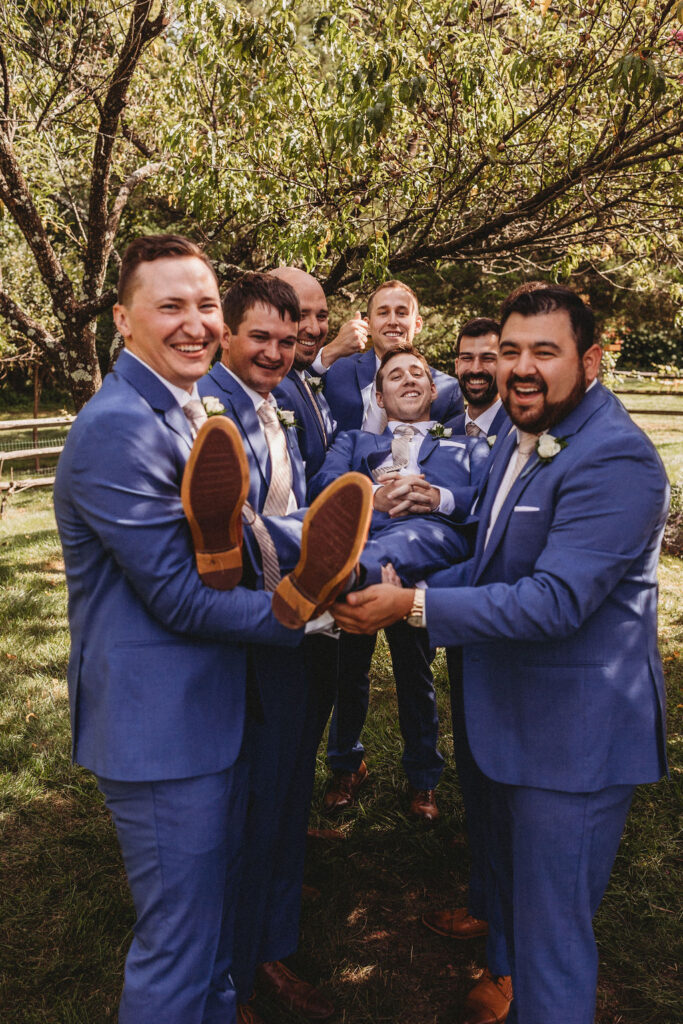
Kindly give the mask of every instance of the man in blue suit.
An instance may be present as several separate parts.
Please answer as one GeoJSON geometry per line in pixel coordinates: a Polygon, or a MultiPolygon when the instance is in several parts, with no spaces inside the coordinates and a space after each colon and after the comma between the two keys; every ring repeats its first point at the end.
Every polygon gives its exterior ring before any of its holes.
{"type": "Polygon", "coordinates": [[[455,418],[452,425],[455,433],[488,437],[490,445],[502,430],[509,430],[511,425],[506,411],[498,393],[496,374],[500,328],[497,322],[489,318],[479,317],[470,321],[463,326],[457,337],[455,351],[455,373],[467,403],[466,411],[455,418]]]}
{"type": "MultiPolygon", "coordinates": [[[[386,427],[386,415],[377,402],[375,377],[383,355],[401,345],[412,344],[423,327],[417,297],[410,287],[399,281],[391,280],[380,285],[370,296],[367,309],[368,329],[374,346],[367,352],[337,359],[324,375],[324,392],[340,431],[359,430],[381,435],[386,427]]],[[[434,792],[442,771],[443,760],[435,746],[428,750],[430,739],[436,736],[434,684],[430,666],[432,653],[401,623],[387,633],[398,693],[416,695],[405,715],[416,716],[415,727],[426,738],[420,763],[412,766],[411,775],[416,785],[416,799],[411,800],[411,815],[425,823],[432,823],[439,814],[434,792]]],[[[339,688],[331,729],[331,738],[337,734],[336,721],[357,722],[366,701],[365,694],[369,684],[364,666],[368,659],[367,642],[360,640],[345,640],[345,648],[349,654],[339,680],[339,688]],[[355,644],[357,657],[350,657],[355,644]]],[[[366,763],[356,755],[363,748],[355,741],[352,755],[329,742],[327,754],[334,774],[323,801],[327,814],[336,814],[353,805],[368,776],[366,763]],[[347,766],[357,762],[358,770],[350,770],[347,766]]],[[[430,367],[437,394],[430,411],[433,419],[448,428],[465,407],[457,380],[430,367]]]]}
{"type": "MultiPolygon", "coordinates": [[[[517,296],[503,315],[498,368],[498,387],[516,430],[493,446],[491,470],[478,505],[480,526],[467,584],[458,588],[430,586],[424,599],[417,591],[378,586],[349,596],[336,614],[342,628],[370,631],[404,616],[427,629],[432,644],[464,645],[464,717],[473,757],[486,779],[489,851],[503,914],[503,942],[511,968],[514,997],[508,1019],[516,1024],[590,1024],[594,1020],[598,961],[592,921],[606,887],[635,785],[656,780],[665,772],[663,675],[657,648],[657,563],[668,503],[667,477],[655,450],[615,398],[596,381],[600,360],[592,312],[568,289],[549,287],[517,296]]],[[[480,1023],[505,1019],[511,992],[497,965],[489,959],[489,970],[467,1000],[465,1020],[480,1023]]],[[[457,566],[436,582],[454,584],[457,566]]]]}
{"type": "Polygon", "coordinates": [[[126,345],[111,374],[74,422],[57,469],[54,498],[67,575],[72,646],[68,672],[74,760],[93,771],[114,819],[137,916],[119,1012],[121,1024],[234,1024],[237,1018],[233,968],[233,929],[247,789],[246,764],[241,752],[245,722],[247,643],[294,645],[301,636],[277,624],[271,613],[271,595],[238,588],[226,593],[208,589],[200,582],[180,496],[181,480],[198,420],[205,418],[196,387],[224,335],[217,279],[199,247],[179,236],[150,236],[133,242],[124,255],[114,319],[126,345]]]}
{"type": "MultiPolygon", "coordinates": [[[[430,410],[437,392],[425,359],[409,345],[387,351],[377,372],[377,406],[386,413],[388,425],[381,435],[358,430],[341,433],[331,448],[322,467],[309,486],[309,498],[318,494],[329,482],[345,472],[356,470],[375,479],[395,464],[397,446],[408,445],[403,467],[376,490],[371,536],[361,558],[361,565],[368,573],[372,557],[381,564],[390,560],[403,581],[417,582],[440,565],[463,560],[469,549],[462,527],[474,497],[478,477],[489,456],[488,444],[464,437],[455,437],[431,418],[430,410]],[[411,442],[397,440],[407,423],[410,427],[411,442]]],[[[387,631],[396,681],[399,721],[404,741],[403,764],[410,788],[411,814],[426,821],[436,820],[438,810],[433,792],[444,764],[437,747],[438,715],[429,665],[432,656],[426,634],[416,633],[401,623],[387,631]]],[[[340,641],[340,695],[330,728],[328,759],[335,776],[324,801],[327,809],[333,812],[350,799],[349,789],[367,778],[360,737],[368,710],[370,666],[376,638],[342,637],[340,641]]]]}
{"type": "MultiPolygon", "coordinates": [[[[464,723],[462,672],[462,648],[450,646],[446,652],[449,677],[454,752],[464,807],[470,857],[469,893],[467,906],[426,912],[421,920],[433,931],[448,938],[466,939],[487,935],[489,912],[486,907],[486,868],[487,862],[484,835],[485,822],[482,815],[485,802],[478,788],[481,777],[472,758],[464,723]]],[[[500,326],[494,319],[479,317],[468,322],[461,328],[456,341],[455,372],[467,404],[466,411],[453,421],[454,432],[473,437],[485,437],[491,446],[499,434],[507,434],[512,426],[499,394],[496,379],[500,326]]]]}
{"type": "MultiPolygon", "coordinates": [[[[321,714],[318,703],[331,704],[329,695],[311,685],[307,646],[286,652],[258,644],[249,652],[258,688],[259,716],[251,724],[246,746],[250,768],[250,805],[236,925],[237,942],[233,974],[242,1012],[254,1013],[246,1005],[251,997],[255,980],[283,1003],[312,1019],[324,1019],[334,1013],[334,1006],[312,985],[294,975],[281,961],[297,950],[307,824],[310,807],[321,714]]],[[[278,536],[276,553],[283,571],[298,560],[306,485],[294,416],[280,409],[272,394],[292,367],[299,328],[300,307],[294,290],[285,282],[266,274],[246,274],[224,295],[223,306],[226,328],[221,361],[198,383],[201,396],[217,398],[242,435],[250,472],[249,504],[256,513],[277,516],[280,528],[289,529],[292,546],[284,553],[278,536]]]]}

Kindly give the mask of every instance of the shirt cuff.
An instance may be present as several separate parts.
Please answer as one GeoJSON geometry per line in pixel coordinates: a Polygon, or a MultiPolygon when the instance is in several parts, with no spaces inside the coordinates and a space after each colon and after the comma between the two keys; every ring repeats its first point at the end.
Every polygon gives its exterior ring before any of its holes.
{"type": "Polygon", "coordinates": [[[451,515],[455,508],[455,501],[452,492],[451,492],[445,488],[437,487],[440,493],[440,503],[434,511],[437,511],[445,515],[451,515]]]}
{"type": "Polygon", "coordinates": [[[320,351],[311,365],[310,364],[309,371],[313,371],[313,375],[320,376],[326,373],[328,368],[323,365],[322,359],[320,351]]]}

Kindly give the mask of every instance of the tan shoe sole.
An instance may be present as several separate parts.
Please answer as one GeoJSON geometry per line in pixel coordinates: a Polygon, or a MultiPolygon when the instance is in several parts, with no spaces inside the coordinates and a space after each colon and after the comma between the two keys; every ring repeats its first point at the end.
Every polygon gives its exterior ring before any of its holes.
{"type": "Polygon", "coordinates": [[[300,559],[292,572],[280,582],[273,595],[272,609],[275,616],[284,626],[295,629],[324,612],[335,600],[356,565],[367,538],[373,509],[373,491],[371,481],[360,473],[352,472],[343,475],[327,487],[310,506],[303,523],[300,559]]]}
{"type": "Polygon", "coordinates": [[[239,583],[242,575],[242,508],[249,490],[249,468],[240,433],[234,423],[225,416],[215,416],[208,419],[198,431],[184,472],[181,489],[182,504],[191,529],[198,573],[206,585],[216,590],[231,590],[239,583]]]}

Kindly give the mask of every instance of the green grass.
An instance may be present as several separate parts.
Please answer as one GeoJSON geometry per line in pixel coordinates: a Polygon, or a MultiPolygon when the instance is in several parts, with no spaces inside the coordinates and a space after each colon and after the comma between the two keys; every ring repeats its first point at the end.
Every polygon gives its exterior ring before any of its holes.
{"type": "MultiPolygon", "coordinates": [[[[29,492],[13,497],[0,529],[0,1016],[4,1024],[93,1024],[114,1019],[133,915],[114,833],[91,774],[70,764],[68,705],[65,679],[68,650],[64,574],[48,492],[29,492]]],[[[380,643],[374,663],[370,714],[364,737],[372,777],[357,811],[342,820],[343,841],[311,843],[305,880],[322,895],[304,903],[301,945],[292,965],[309,980],[323,983],[339,1008],[338,1020],[353,1024],[451,1024],[474,974],[484,961],[484,942],[448,943],[422,928],[419,917],[425,908],[461,905],[466,893],[468,858],[461,801],[453,761],[444,654],[437,655],[435,670],[442,726],[441,747],[449,762],[438,790],[443,819],[433,831],[423,831],[407,821],[393,683],[385,646],[380,643]]],[[[680,872],[677,868],[677,804],[681,796],[681,684],[683,680],[682,561],[666,556],[661,565],[661,640],[670,693],[671,781],[639,789],[606,898],[596,920],[601,960],[598,1024],[672,1024],[679,1019],[680,999],[675,973],[680,957],[680,872]]],[[[318,828],[330,825],[317,814],[326,777],[324,763],[318,763],[312,821],[318,828]]],[[[266,1020],[281,1024],[298,1019],[263,1000],[257,1006],[266,1020]]]]}

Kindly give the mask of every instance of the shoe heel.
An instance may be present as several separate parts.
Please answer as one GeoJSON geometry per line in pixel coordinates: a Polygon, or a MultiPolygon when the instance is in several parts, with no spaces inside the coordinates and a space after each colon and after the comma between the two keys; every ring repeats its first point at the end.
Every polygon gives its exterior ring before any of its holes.
{"type": "Polygon", "coordinates": [[[299,629],[311,618],[316,607],[316,603],[308,599],[293,585],[290,577],[285,577],[280,583],[273,595],[272,604],[273,615],[283,625],[291,629],[299,629]]]}

